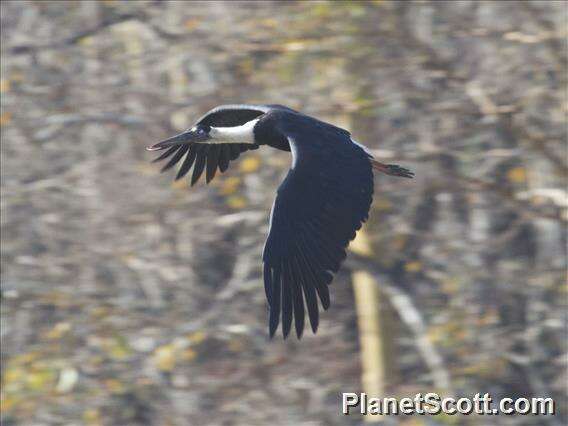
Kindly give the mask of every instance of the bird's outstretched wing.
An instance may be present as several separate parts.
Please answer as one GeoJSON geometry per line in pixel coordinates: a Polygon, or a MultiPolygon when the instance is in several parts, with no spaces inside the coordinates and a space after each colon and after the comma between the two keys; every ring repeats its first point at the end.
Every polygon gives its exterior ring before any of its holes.
{"type": "Polygon", "coordinates": [[[190,170],[193,166],[191,181],[192,186],[196,183],[205,171],[207,184],[214,178],[218,168],[222,173],[228,168],[230,161],[235,160],[242,152],[257,149],[259,145],[243,144],[216,144],[194,143],[189,145],[174,146],[168,149],[153,161],[156,162],[169,158],[169,160],[160,171],[164,172],[179,163],[181,164],[175,179],[178,180],[184,177],[190,170]]]}
{"type": "MultiPolygon", "coordinates": [[[[168,170],[179,163],[180,167],[176,176],[176,180],[183,178],[193,166],[191,177],[191,187],[195,184],[205,171],[207,184],[211,181],[218,170],[222,173],[228,168],[230,161],[237,159],[242,152],[258,149],[259,145],[243,144],[217,144],[195,143],[190,145],[174,146],[163,152],[154,162],[170,159],[162,168],[161,172],[168,170]]],[[[202,124],[219,127],[229,127],[241,125],[262,115],[271,110],[279,110],[294,111],[286,107],[278,105],[222,105],[209,111],[198,120],[196,124],[202,124]],[[226,114],[230,109],[233,114],[226,114]]]]}
{"type": "Polygon", "coordinates": [[[353,143],[348,132],[311,118],[312,122],[298,123],[280,129],[288,137],[293,157],[292,168],[279,188],[271,213],[270,228],[263,255],[265,288],[270,310],[269,333],[273,336],[282,317],[282,328],[284,339],[289,334],[294,317],[297,336],[301,337],[304,328],[305,306],[314,333],[318,326],[319,318],[317,297],[325,310],[330,306],[328,286],[346,256],[346,247],[362,224],[367,219],[373,192],[373,177],[369,155],[360,146],[353,143]]]}

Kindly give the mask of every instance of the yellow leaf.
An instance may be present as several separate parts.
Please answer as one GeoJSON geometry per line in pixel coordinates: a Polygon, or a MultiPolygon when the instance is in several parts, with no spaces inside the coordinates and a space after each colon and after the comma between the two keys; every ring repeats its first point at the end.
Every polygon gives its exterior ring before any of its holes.
{"type": "Polygon", "coordinates": [[[277,20],[272,18],[267,18],[262,20],[261,19],[260,24],[263,26],[271,28],[275,28],[279,25],[277,20]]]}
{"type": "Polygon", "coordinates": [[[227,202],[228,206],[234,209],[241,209],[245,207],[246,207],[247,203],[245,198],[240,196],[232,196],[228,198],[227,202]]]}
{"type": "Polygon", "coordinates": [[[112,358],[116,360],[121,360],[127,358],[131,354],[131,350],[126,341],[123,337],[119,336],[115,336],[114,338],[107,338],[103,340],[102,345],[106,353],[112,358]]]}
{"type": "Polygon", "coordinates": [[[124,392],[124,386],[119,380],[115,379],[106,379],[104,383],[107,390],[111,393],[115,394],[119,394],[124,392]]]}
{"type": "Polygon", "coordinates": [[[197,331],[193,333],[192,333],[187,336],[187,340],[192,344],[198,344],[204,341],[206,337],[206,333],[203,331],[197,331]]]}
{"type": "Polygon", "coordinates": [[[25,377],[25,370],[21,368],[17,367],[10,367],[12,366],[6,368],[3,375],[3,385],[7,387],[15,385],[14,386],[18,387],[18,384],[24,381],[25,377]]]}
{"type": "Polygon", "coordinates": [[[527,44],[537,43],[543,39],[537,35],[527,34],[526,34],[519,32],[509,32],[505,34],[503,38],[506,40],[515,41],[522,43],[529,43],[527,44]]]}
{"type": "Polygon", "coordinates": [[[102,424],[100,412],[96,409],[95,408],[86,409],[83,415],[83,420],[86,424],[91,425],[98,425],[102,424]]]}
{"type": "Polygon", "coordinates": [[[6,79],[5,79],[0,79],[0,93],[6,93],[10,91],[10,85],[11,87],[10,80],[6,79]]]}
{"type": "Polygon", "coordinates": [[[12,120],[12,116],[11,112],[5,111],[7,112],[2,112],[0,115],[0,126],[3,126],[9,124],[12,120]]]}
{"type": "Polygon", "coordinates": [[[482,316],[478,319],[479,326],[480,325],[494,325],[499,323],[499,318],[496,312],[492,311],[489,311],[482,316]]]}
{"type": "Polygon", "coordinates": [[[257,156],[249,156],[245,158],[244,158],[240,164],[240,168],[241,172],[246,173],[252,173],[258,170],[260,166],[260,158],[257,156]]]}
{"type": "Polygon", "coordinates": [[[110,353],[111,357],[115,359],[120,360],[126,358],[130,354],[129,350],[125,347],[120,345],[113,345],[109,353],[110,353]]]}
{"type": "Polygon", "coordinates": [[[196,351],[191,348],[187,348],[182,354],[182,359],[185,361],[191,361],[197,357],[197,355],[196,351]]]}
{"type": "Polygon", "coordinates": [[[186,189],[187,187],[188,186],[186,181],[182,179],[178,180],[174,180],[171,184],[172,188],[177,189],[186,189]]]}
{"type": "Polygon", "coordinates": [[[422,263],[419,261],[413,261],[406,263],[404,267],[407,272],[418,272],[422,270],[422,263]]]}
{"type": "Polygon", "coordinates": [[[283,46],[284,50],[289,52],[300,51],[305,50],[308,44],[305,40],[294,40],[287,42],[283,43],[283,46]]]}
{"type": "Polygon", "coordinates": [[[47,339],[54,340],[59,339],[64,335],[71,330],[72,326],[70,323],[66,322],[61,322],[57,324],[49,331],[48,331],[46,335],[47,339]]]}
{"type": "Polygon", "coordinates": [[[450,278],[442,280],[441,284],[441,288],[444,293],[451,294],[456,294],[459,290],[460,289],[459,282],[457,279],[453,278],[450,278]]]}
{"type": "Polygon", "coordinates": [[[48,368],[44,367],[45,368],[34,369],[35,371],[30,372],[27,377],[27,387],[32,390],[37,391],[43,391],[50,386],[55,380],[55,372],[48,368]]]}
{"type": "Polygon", "coordinates": [[[22,365],[30,363],[36,360],[41,356],[38,352],[32,352],[34,351],[30,352],[27,352],[16,356],[11,359],[11,363],[15,365],[22,365]]]}
{"type": "Polygon", "coordinates": [[[5,414],[11,410],[19,402],[17,397],[16,397],[12,395],[7,395],[3,392],[0,397],[0,413],[5,414]]]}
{"type": "Polygon", "coordinates": [[[526,182],[527,178],[527,174],[525,168],[521,166],[510,169],[507,173],[507,176],[510,182],[517,183],[522,183],[526,182]]]}
{"type": "Polygon", "coordinates": [[[392,205],[388,199],[381,197],[379,197],[374,200],[373,205],[374,209],[381,211],[388,211],[392,209],[392,205]]]}
{"type": "Polygon", "coordinates": [[[83,37],[78,40],[78,44],[82,46],[89,46],[93,45],[94,41],[93,37],[89,36],[85,36],[87,37],[83,37]]]}
{"type": "Polygon", "coordinates": [[[187,19],[184,24],[185,29],[189,31],[195,30],[200,24],[200,19],[196,18],[189,18],[191,19],[187,19]]]}
{"type": "Polygon", "coordinates": [[[159,370],[163,371],[168,372],[172,371],[175,366],[176,361],[175,357],[174,348],[172,345],[165,345],[156,349],[154,353],[154,362],[159,370]]]}
{"type": "Polygon", "coordinates": [[[318,18],[327,18],[332,15],[331,14],[332,10],[331,6],[327,3],[319,2],[317,2],[312,5],[311,3],[310,6],[310,14],[318,18]]]}
{"type": "Polygon", "coordinates": [[[241,178],[237,177],[229,177],[223,181],[220,192],[223,195],[229,195],[234,194],[237,190],[240,184],[241,180],[241,178]]]}
{"type": "MultiPolygon", "coordinates": [[[[99,320],[104,318],[110,314],[109,310],[107,307],[103,306],[96,306],[91,309],[90,314],[94,319],[99,320]]],[[[121,260],[125,260],[127,259],[123,259],[121,260]]],[[[122,256],[125,257],[127,256],[122,256]]]]}

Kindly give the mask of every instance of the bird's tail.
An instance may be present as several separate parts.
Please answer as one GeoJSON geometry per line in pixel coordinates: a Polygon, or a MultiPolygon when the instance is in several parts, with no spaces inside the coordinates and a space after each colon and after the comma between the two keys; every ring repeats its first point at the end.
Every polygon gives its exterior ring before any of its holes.
{"type": "Polygon", "coordinates": [[[398,165],[392,164],[385,164],[378,161],[374,159],[370,159],[371,163],[373,169],[377,171],[391,176],[395,176],[409,178],[413,178],[415,173],[407,169],[398,165]]]}

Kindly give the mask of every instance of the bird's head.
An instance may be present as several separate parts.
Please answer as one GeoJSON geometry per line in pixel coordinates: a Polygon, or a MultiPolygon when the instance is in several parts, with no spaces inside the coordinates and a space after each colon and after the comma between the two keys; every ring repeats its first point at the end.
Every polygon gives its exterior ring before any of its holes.
{"type": "Polygon", "coordinates": [[[161,150],[175,146],[196,143],[218,144],[229,143],[236,143],[255,144],[255,127],[259,120],[255,119],[244,122],[246,123],[231,126],[217,126],[200,123],[182,133],[147,147],[147,150],[152,151],[161,150]]]}
{"type": "Polygon", "coordinates": [[[210,126],[203,124],[197,124],[186,131],[165,140],[161,141],[146,148],[149,151],[154,151],[161,150],[175,146],[176,146],[194,143],[206,143],[212,139],[211,128],[210,126]]]}

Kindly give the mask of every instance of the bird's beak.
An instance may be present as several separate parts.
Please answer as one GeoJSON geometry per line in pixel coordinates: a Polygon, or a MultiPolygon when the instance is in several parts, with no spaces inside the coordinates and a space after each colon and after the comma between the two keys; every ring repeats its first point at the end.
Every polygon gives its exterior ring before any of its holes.
{"type": "Polygon", "coordinates": [[[175,146],[183,145],[187,144],[203,142],[208,139],[208,136],[206,135],[199,134],[191,130],[182,133],[147,147],[146,150],[151,151],[156,151],[161,150],[175,146]]]}

